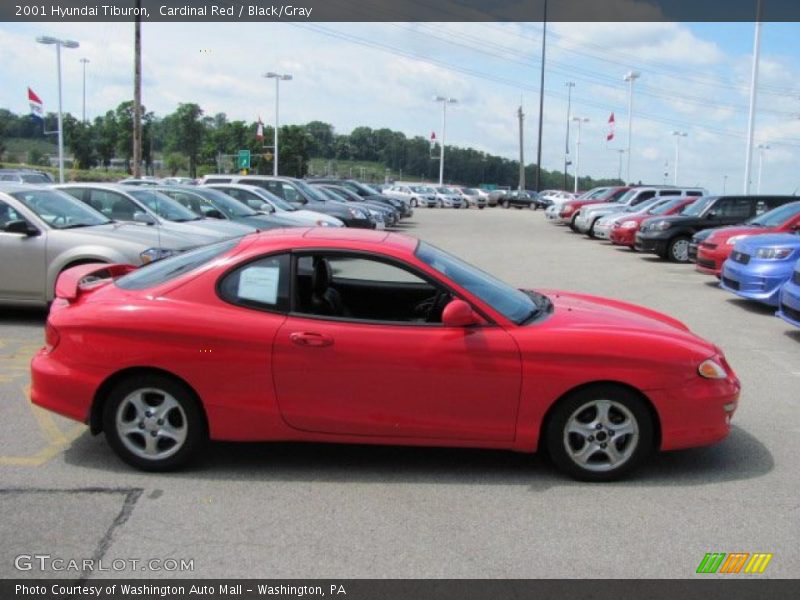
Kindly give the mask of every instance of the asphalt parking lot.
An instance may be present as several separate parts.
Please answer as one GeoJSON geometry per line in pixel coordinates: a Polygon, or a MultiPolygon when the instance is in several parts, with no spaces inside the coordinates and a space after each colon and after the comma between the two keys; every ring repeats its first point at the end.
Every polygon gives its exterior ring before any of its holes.
{"type": "Polygon", "coordinates": [[[215,444],[202,463],[180,474],[150,475],[133,471],[114,456],[102,437],[92,437],[83,426],[39,410],[27,401],[29,359],[42,342],[44,313],[0,309],[0,534],[0,577],[26,576],[223,577],[430,578],[691,577],[706,552],[768,552],[774,555],[763,577],[796,577],[800,569],[800,472],[796,466],[800,451],[800,333],[772,315],[772,311],[734,298],[689,266],[672,264],[587,239],[545,222],[542,211],[498,210],[417,210],[412,222],[400,228],[454,253],[512,283],[537,288],[560,288],[615,297],[667,312],[724,349],[744,388],[731,437],[714,447],[659,455],[631,480],[610,484],[583,484],[566,479],[540,458],[505,452],[472,450],[275,444],[215,444]],[[193,560],[193,572],[125,570],[103,573],[16,571],[13,557],[34,552],[69,558],[193,560]]]}

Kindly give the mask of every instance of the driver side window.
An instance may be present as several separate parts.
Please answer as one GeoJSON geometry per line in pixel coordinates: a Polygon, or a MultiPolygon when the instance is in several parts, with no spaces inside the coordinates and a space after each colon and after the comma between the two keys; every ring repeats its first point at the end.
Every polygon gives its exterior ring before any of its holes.
{"type": "Polygon", "coordinates": [[[314,316],[340,318],[357,321],[374,321],[410,324],[440,324],[442,311],[451,298],[450,294],[414,273],[395,264],[369,257],[334,254],[314,253],[297,257],[295,273],[295,312],[314,316]]]}

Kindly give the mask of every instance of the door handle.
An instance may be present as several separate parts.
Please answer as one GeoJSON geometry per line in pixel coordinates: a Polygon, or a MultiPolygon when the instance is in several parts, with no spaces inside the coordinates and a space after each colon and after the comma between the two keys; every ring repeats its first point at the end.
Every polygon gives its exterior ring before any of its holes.
{"type": "Polygon", "coordinates": [[[294,344],[302,346],[317,347],[324,347],[333,345],[334,341],[332,337],[330,336],[313,332],[293,332],[289,337],[294,344]]]}

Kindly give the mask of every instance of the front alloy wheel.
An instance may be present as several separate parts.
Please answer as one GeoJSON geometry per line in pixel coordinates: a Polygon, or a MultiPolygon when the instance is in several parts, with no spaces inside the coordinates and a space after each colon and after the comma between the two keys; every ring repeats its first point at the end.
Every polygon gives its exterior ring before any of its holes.
{"type": "Polygon", "coordinates": [[[126,380],[112,391],[104,407],[103,424],[106,437],[113,450],[126,462],[143,470],[158,471],[172,469],[184,464],[192,457],[208,437],[205,422],[193,394],[182,385],[170,378],[159,375],[147,375],[126,380]]]}
{"type": "Polygon", "coordinates": [[[587,481],[608,481],[620,478],[638,465],[652,451],[653,439],[653,424],[649,412],[639,397],[630,390],[613,386],[598,386],[574,394],[561,403],[554,411],[547,430],[547,447],[551,457],[558,467],[577,479],[587,481]]]}
{"type": "Polygon", "coordinates": [[[689,262],[689,249],[690,241],[688,237],[681,236],[674,239],[669,243],[668,250],[668,255],[669,259],[675,262],[684,263],[689,262]]]}

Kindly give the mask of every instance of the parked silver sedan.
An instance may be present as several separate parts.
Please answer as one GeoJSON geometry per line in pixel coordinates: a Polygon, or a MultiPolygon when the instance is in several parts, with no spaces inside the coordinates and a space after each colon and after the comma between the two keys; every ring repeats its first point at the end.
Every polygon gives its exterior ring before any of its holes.
{"type": "Polygon", "coordinates": [[[200,217],[171,198],[146,187],[91,183],[60,184],[53,187],[67,193],[115,221],[134,223],[146,226],[156,226],[167,231],[203,237],[205,243],[243,235],[255,231],[255,228],[237,223],[200,217]]]}
{"type": "Polygon", "coordinates": [[[63,270],[73,266],[92,262],[146,264],[203,244],[205,240],[168,232],[164,230],[114,222],[68,195],[58,191],[38,186],[0,183],[0,296],[0,304],[23,305],[44,305],[53,299],[56,279],[63,270]]]}

